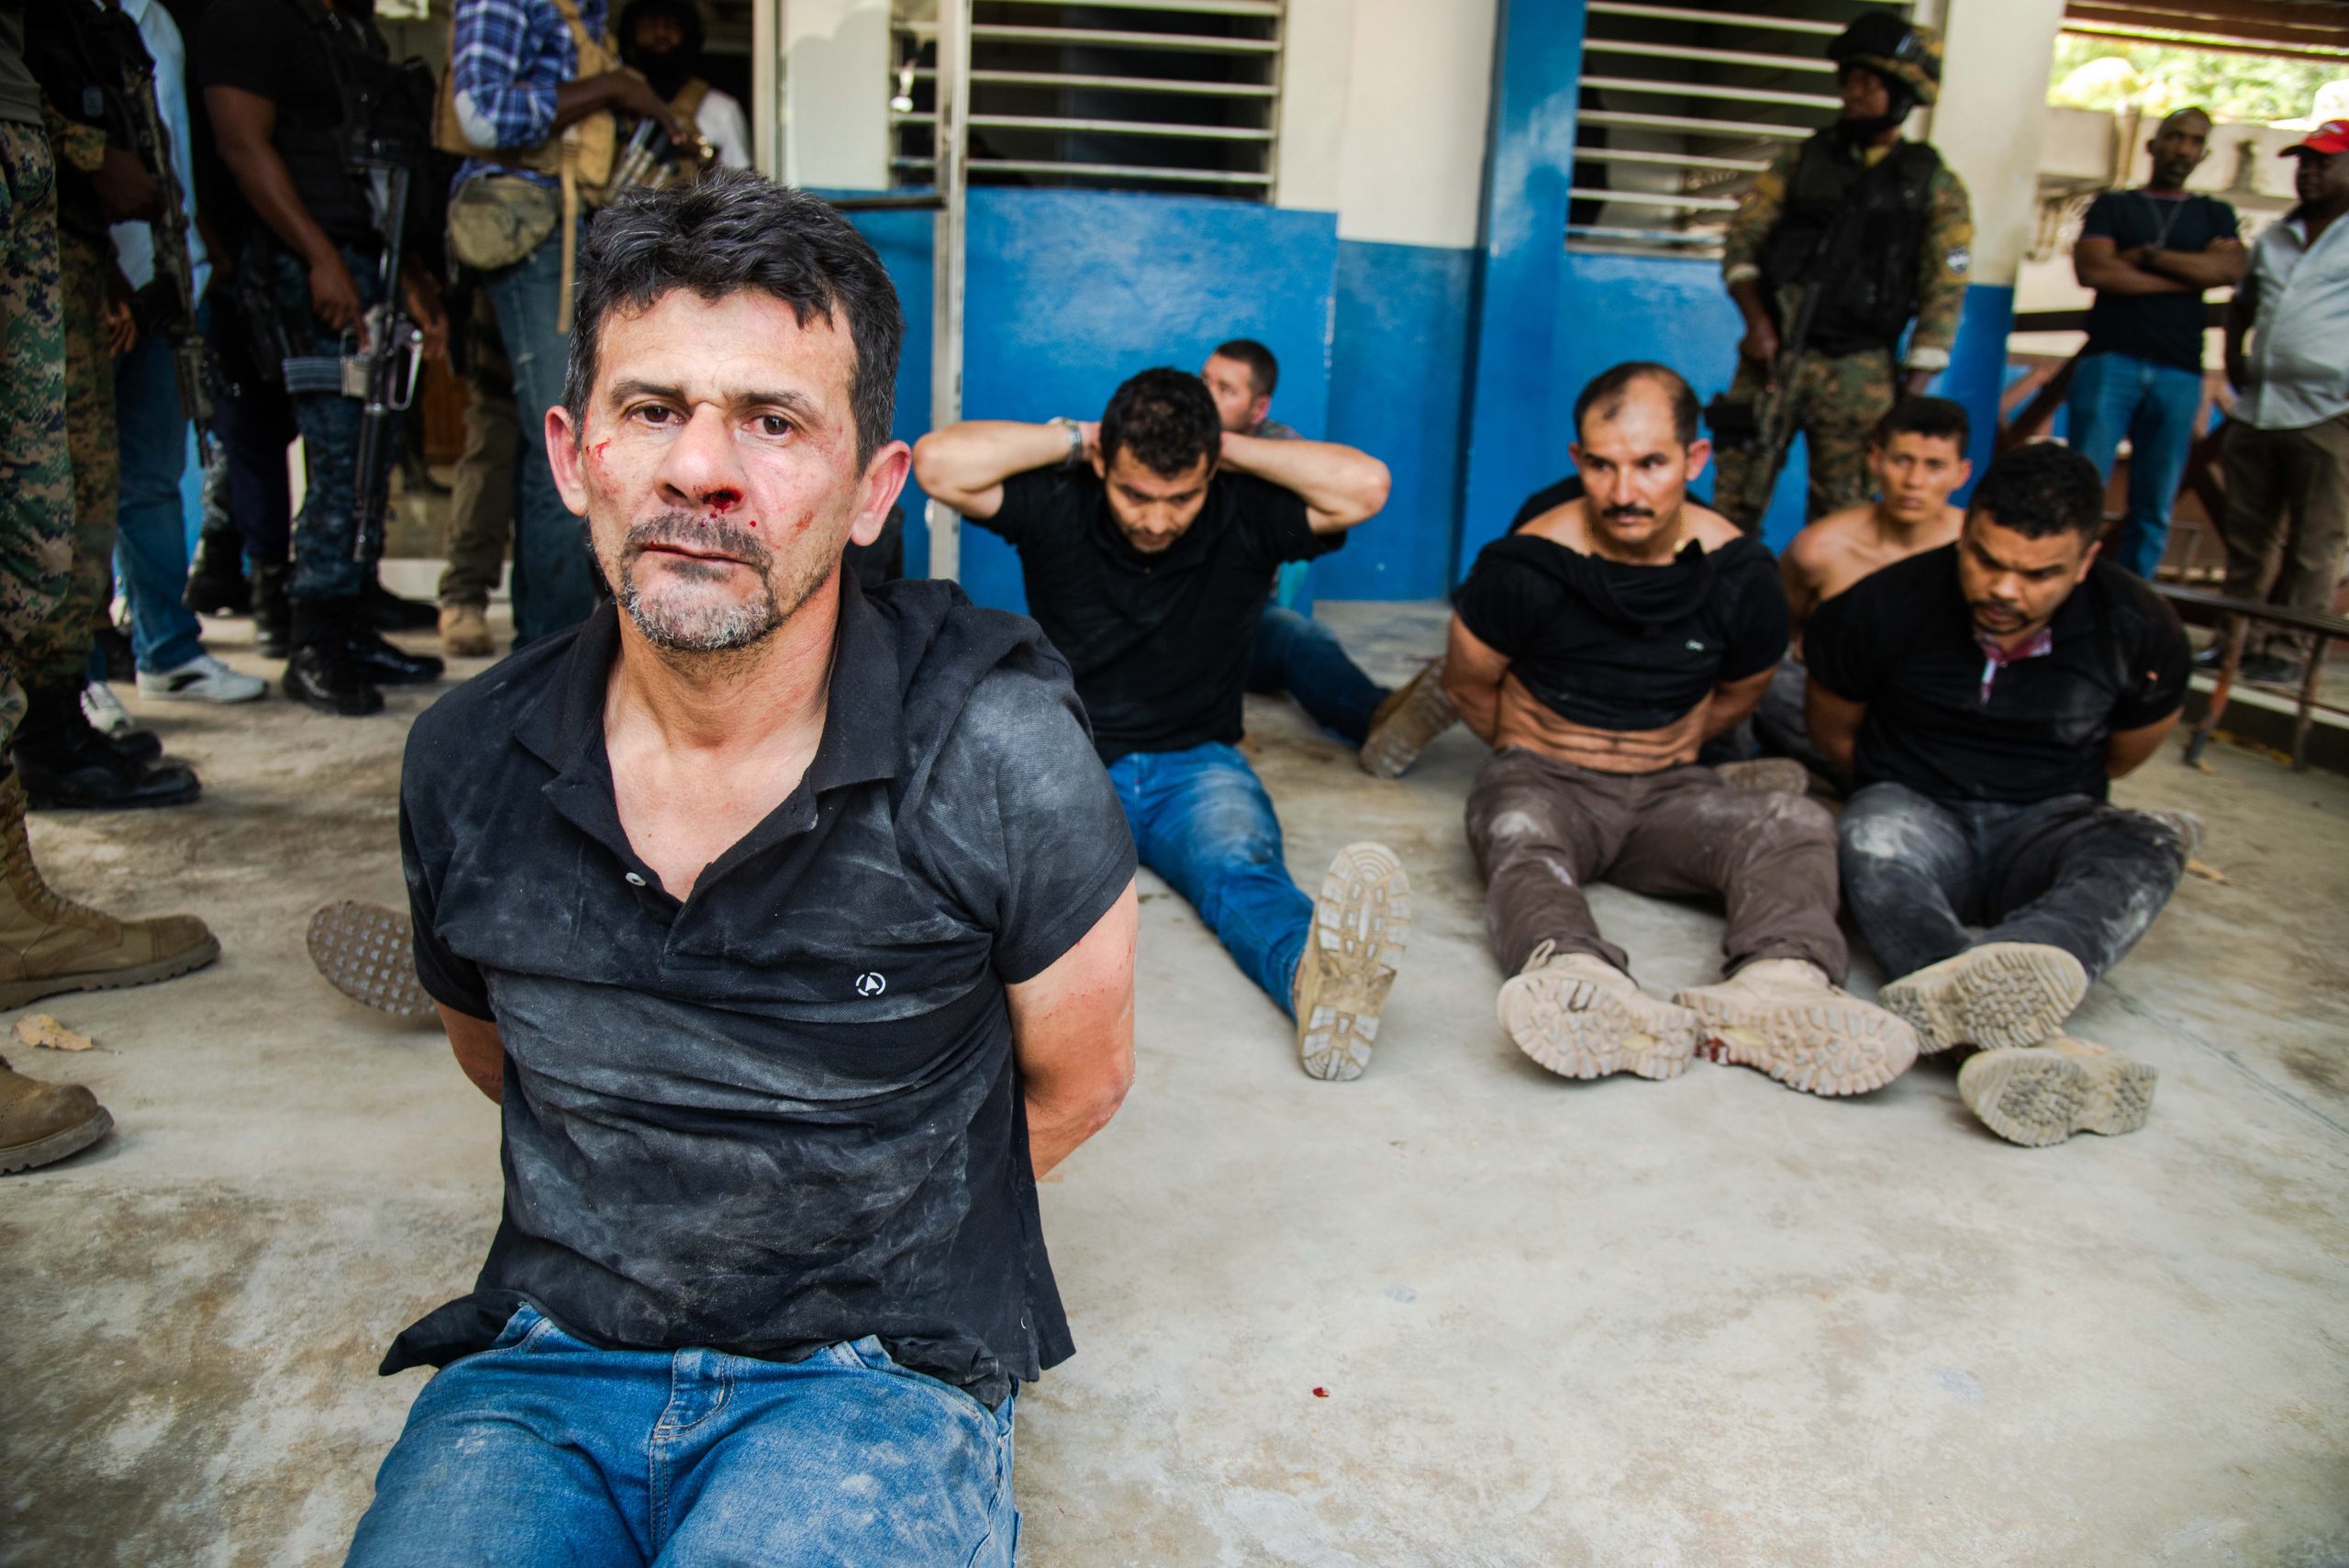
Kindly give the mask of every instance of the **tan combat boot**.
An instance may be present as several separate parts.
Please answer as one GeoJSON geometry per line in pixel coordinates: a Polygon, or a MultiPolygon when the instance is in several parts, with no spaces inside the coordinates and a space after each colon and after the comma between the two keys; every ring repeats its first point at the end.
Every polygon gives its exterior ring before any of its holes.
{"type": "Polygon", "coordinates": [[[1881,1003],[1917,1029],[1922,1051],[1934,1052],[1965,1043],[1987,1049],[2031,1047],[2056,1033],[2085,995],[2089,983],[2079,960],[2052,944],[1986,943],[1887,984],[1880,991],[1881,1003]]]}
{"type": "Polygon", "coordinates": [[[494,653],[495,644],[484,609],[472,605],[445,605],[439,610],[439,628],[445,652],[453,657],[480,657],[494,653]]]}
{"type": "Polygon", "coordinates": [[[61,897],[47,886],[31,857],[26,828],[27,797],[22,784],[13,773],[0,783],[0,1010],[20,1007],[42,996],[72,991],[119,988],[168,979],[206,965],[218,956],[219,943],[200,920],[184,915],[124,921],[61,897]]]}
{"type": "Polygon", "coordinates": [[[2138,1131],[2147,1121],[2158,1074],[2154,1066],[2059,1033],[2031,1048],[1986,1050],[1970,1057],[1960,1070],[1957,1087],[1965,1105],[1989,1129],[2013,1143],[2034,1147],[2056,1144],[2081,1129],[2109,1136],[2138,1131]]]}
{"type": "Polygon", "coordinates": [[[1831,984],[1824,971],[1806,960],[1769,959],[1749,962],[1720,984],[1682,991],[1672,999],[1698,1016],[1705,1052],[1713,1060],[1753,1066],[1792,1087],[1824,1095],[1855,1095],[1881,1088],[1909,1068],[1919,1052],[1915,1029],[1890,1012],[1852,996],[1831,984]]]}
{"type": "Polygon", "coordinates": [[[1660,1081],[1685,1073],[1696,1050],[1699,1026],[1695,1013],[1648,995],[1631,978],[1594,954],[1558,951],[1546,940],[1536,948],[1520,972],[1501,986],[1497,1009],[1500,1022],[1521,1050],[1542,1066],[1563,1076],[1589,1079],[1621,1071],[1660,1081]]]}
{"type": "Polygon", "coordinates": [[[1383,846],[1362,841],[1341,850],[1325,875],[1294,984],[1293,1005],[1300,1064],[1308,1075],[1329,1081],[1349,1081],[1360,1076],[1368,1065],[1379,1024],[1379,1013],[1390,991],[1408,938],[1410,917],[1408,879],[1396,856],[1383,846]]]}
{"type": "Polygon", "coordinates": [[[1407,771],[1429,744],[1457,722],[1457,714],[1443,689],[1444,658],[1440,656],[1424,666],[1408,684],[1388,695],[1375,709],[1364,742],[1357,754],[1361,768],[1376,778],[1395,779],[1407,771]]]}
{"type": "Polygon", "coordinates": [[[0,1174],[20,1172],[61,1160],[95,1142],[112,1128],[112,1118],[85,1086],[50,1084],[19,1075],[0,1058],[0,1174]]]}

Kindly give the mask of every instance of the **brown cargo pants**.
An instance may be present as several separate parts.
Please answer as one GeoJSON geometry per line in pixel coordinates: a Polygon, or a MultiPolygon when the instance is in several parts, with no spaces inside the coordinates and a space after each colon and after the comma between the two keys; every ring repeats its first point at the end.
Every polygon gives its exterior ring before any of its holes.
{"type": "Polygon", "coordinates": [[[1467,837],[1487,887],[1487,939],[1505,973],[1517,974],[1539,943],[1592,954],[1629,973],[1625,953],[1600,935],[1581,889],[1596,879],[1646,895],[1720,897],[1726,902],[1725,973],[1769,957],[1810,961],[1840,985],[1848,967],[1848,949],[1837,924],[1837,835],[1831,814],[1808,797],[1733,790],[1710,768],[1687,764],[1638,776],[1600,773],[1513,747],[1498,751],[1481,770],[1465,805],[1467,837]]]}

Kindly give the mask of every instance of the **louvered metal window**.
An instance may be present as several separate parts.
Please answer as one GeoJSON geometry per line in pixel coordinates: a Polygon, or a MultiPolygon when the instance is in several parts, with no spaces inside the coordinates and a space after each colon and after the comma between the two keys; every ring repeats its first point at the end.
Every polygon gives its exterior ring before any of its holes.
{"type": "Polygon", "coordinates": [[[1825,57],[1826,45],[1863,11],[1891,7],[1931,22],[1935,6],[1857,0],[1780,0],[1764,8],[1751,0],[1683,0],[1672,5],[1636,0],[1588,0],[1567,239],[1573,249],[1719,255],[1723,228],[1742,193],[1780,148],[1832,121],[1840,107],[1834,66],[1825,57]]]}
{"type": "MultiPolygon", "coordinates": [[[[968,170],[970,183],[1141,189],[1268,200],[1273,186],[1282,47],[1284,0],[1202,0],[1147,5],[1139,0],[977,0],[972,15],[968,170]]],[[[896,185],[928,185],[935,179],[937,0],[897,0],[892,81],[892,180],[896,185]]]]}

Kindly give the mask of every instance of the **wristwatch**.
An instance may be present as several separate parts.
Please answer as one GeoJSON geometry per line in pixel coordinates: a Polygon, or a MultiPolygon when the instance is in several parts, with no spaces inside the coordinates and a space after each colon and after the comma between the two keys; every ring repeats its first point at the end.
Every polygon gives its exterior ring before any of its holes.
{"type": "Polygon", "coordinates": [[[1064,467],[1074,467],[1081,461],[1084,451],[1084,436],[1078,422],[1067,417],[1062,416],[1046,420],[1047,425],[1063,429],[1068,439],[1068,448],[1061,464],[1064,467]]]}

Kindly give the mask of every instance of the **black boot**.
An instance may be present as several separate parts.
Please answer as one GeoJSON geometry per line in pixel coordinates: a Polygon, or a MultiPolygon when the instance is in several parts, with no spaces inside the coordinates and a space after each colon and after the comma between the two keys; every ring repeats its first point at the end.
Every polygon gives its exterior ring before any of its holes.
{"type": "Polygon", "coordinates": [[[183,597],[187,609],[203,616],[243,616],[250,613],[252,606],[251,584],[245,573],[243,538],[234,528],[206,528],[200,535],[191,573],[183,597]]]}
{"type": "Polygon", "coordinates": [[[364,614],[352,617],[347,627],[346,657],[366,680],[379,685],[425,684],[440,679],[445,662],[437,656],[410,654],[382,637],[364,614]]]}
{"type": "Polygon", "coordinates": [[[439,609],[437,604],[405,599],[392,593],[376,577],[371,578],[363,597],[376,628],[383,631],[410,631],[438,629],[439,609]]]}
{"type": "Polygon", "coordinates": [[[109,622],[97,629],[94,635],[94,646],[105,671],[104,678],[110,683],[134,683],[137,672],[131,642],[128,633],[109,622]]]}
{"type": "Polygon", "coordinates": [[[282,684],[288,695],[323,712],[344,717],[362,717],[382,711],[384,697],[349,653],[351,628],[364,615],[358,599],[295,602],[292,606],[294,647],[282,684]]]}
{"type": "Polygon", "coordinates": [[[176,762],[151,762],[123,754],[92,726],[81,707],[79,686],[43,686],[28,692],[28,714],[18,731],[12,757],[33,807],[116,809],[172,806],[194,802],[201,792],[195,772],[176,762]]]}
{"type": "Polygon", "coordinates": [[[255,651],[265,658],[286,658],[292,644],[291,630],[292,614],[287,591],[290,566],[282,562],[255,562],[252,579],[252,597],[255,626],[255,651]]]}

